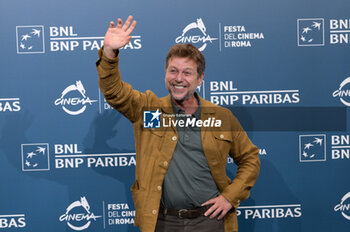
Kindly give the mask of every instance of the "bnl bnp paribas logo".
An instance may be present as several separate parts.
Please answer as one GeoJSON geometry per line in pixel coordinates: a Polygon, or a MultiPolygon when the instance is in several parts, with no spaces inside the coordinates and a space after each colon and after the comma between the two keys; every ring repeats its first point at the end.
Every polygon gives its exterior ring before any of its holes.
{"type": "Polygon", "coordinates": [[[49,147],[48,143],[34,143],[30,144],[22,144],[21,146],[22,160],[22,171],[45,171],[50,170],[49,157],[49,147]]]}
{"type": "Polygon", "coordinates": [[[175,39],[176,44],[183,43],[191,43],[197,46],[200,51],[201,51],[205,50],[208,45],[214,43],[212,42],[219,39],[217,38],[212,38],[207,32],[206,26],[201,18],[199,18],[194,22],[189,23],[182,31],[182,34],[175,39]]]}
{"type": "Polygon", "coordinates": [[[342,160],[350,160],[350,134],[335,134],[327,135],[328,139],[326,139],[326,134],[310,134],[306,135],[299,135],[299,162],[313,162],[326,161],[327,155],[329,159],[334,161],[337,160],[341,161],[342,160]],[[327,144],[328,142],[328,150],[327,148],[327,144]]]}
{"type": "Polygon", "coordinates": [[[311,18],[307,19],[298,19],[297,22],[297,36],[298,46],[324,46],[325,42],[324,29],[324,19],[322,18],[311,18]]]}
{"type": "Polygon", "coordinates": [[[326,140],[326,135],[324,134],[315,134],[313,135],[300,135],[299,138],[299,161],[302,162],[311,162],[322,161],[326,161],[326,148],[325,144],[326,140]]]}
{"type": "Polygon", "coordinates": [[[41,24],[37,26],[16,26],[17,55],[18,54],[30,54],[41,53],[45,53],[44,34],[44,28],[41,24]]]}
{"type": "MultiPolygon", "coordinates": [[[[47,28],[47,38],[50,40],[46,43],[44,36],[44,25],[25,25],[23,26],[16,26],[16,34],[17,50],[17,54],[32,54],[45,53],[46,51],[55,52],[63,52],[86,51],[96,51],[103,46],[104,36],[81,36],[77,33],[76,29],[72,26],[51,26],[47,28]],[[45,51],[45,43],[47,48],[45,51]]],[[[142,48],[141,37],[140,35],[133,35],[129,43],[120,49],[134,50],[133,49],[137,50],[142,48]]]]}
{"type": "Polygon", "coordinates": [[[74,84],[70,85],[63,90],[60,97],[55,100],[54,104],[57,106],[61,106],[64,112],[68,114],[73,116],[81,114],[86,110],[87,106],[91,106],[94,103],[98,101],[96,100],[92,100],[86,95],[86,91],[81,81],[79,80],[74,84]]]}

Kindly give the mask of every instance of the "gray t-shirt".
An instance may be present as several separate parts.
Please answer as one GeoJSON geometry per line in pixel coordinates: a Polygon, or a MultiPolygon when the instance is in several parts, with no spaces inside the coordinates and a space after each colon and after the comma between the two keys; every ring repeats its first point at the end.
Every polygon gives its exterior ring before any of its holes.
{"type": "MultiPolygon", "coordinates": [[[[178,135],[178,141],[168,169],[163,184],[162,199],[162,203],[166,208],[179,209],[199,207],[206,201],[219,195],[220,193],[211,174],[206,158],[203,151],[201,137],[201,128],[195,127],[177,127],[178,135]]],[[[173,103],[173,106],[175,115],[183,115],[186,113],[173,103]]],[[[200,119],[200,106],[199,106],[196,112],[188,117],[200,119]]],[[[200,101],[196,94],[196,96],[200,105],[200,101]]],[[[177,117],[178,120],[181,117],[177,117]]]]}

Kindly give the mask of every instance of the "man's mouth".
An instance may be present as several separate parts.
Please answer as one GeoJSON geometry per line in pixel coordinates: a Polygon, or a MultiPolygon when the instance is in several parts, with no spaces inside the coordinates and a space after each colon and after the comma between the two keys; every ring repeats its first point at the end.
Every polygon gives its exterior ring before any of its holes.
{"type": "Polygon", "coordinates": [[[182,85],[172,85],[175,87],[173,88],[180,89],[186,88],[182,85]]]}

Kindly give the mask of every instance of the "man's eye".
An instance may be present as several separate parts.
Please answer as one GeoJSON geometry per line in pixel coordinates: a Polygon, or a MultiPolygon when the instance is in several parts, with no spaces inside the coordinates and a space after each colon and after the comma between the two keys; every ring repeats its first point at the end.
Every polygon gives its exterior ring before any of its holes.
{"type": "Polygon", "coordinates": [[[178,71],[174,70],[170,70],[170,73],[176,73],[178,71]]]}
{"type": "Polygon", "coordinates": [[[183,73],[187,76],[189,76],[193,73],[189,72],[185,72],[183,73]]]}

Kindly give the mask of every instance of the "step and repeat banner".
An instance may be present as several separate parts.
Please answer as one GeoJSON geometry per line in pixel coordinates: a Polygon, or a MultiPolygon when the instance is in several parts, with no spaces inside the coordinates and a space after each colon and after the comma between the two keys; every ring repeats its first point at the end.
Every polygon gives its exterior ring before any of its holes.
{"type": "MultiPolygon", "coordinates": [[[[124,21],[130,13],[138,21],[131,40],[120,52],[120,67],[123,79],[142,92],[150,89],[160,97],[168,94],[164,84],[165,57],[171,45],[189,42],[198,47],[206,57],[207,66],[203,83],[197,90],[202,97],[218,105],[232,109],[239,108],[238,118],[245,127],[250,138],[258,147],[261,160],[261,172],[249,199],[243,202],[237,210],[240,232],[348,231],[350,226],[350,132],[347,115],[350,104],[350,5],[347,0],[329,1],[285,1],[267,0],[205,1],[115,0],[87,1],[1,0],[0,5],[1,73],[0,86],[0,231],[88,231],[92,232],[115,231],[140,231],[133,226],[135,211],[130,189],[134,181],[136,160],[132,125],[127,119],[109,106],[99,90],[95,64],[98,49],[103,45],[103,38],[110,21],[121,17],[124,21]]],[[[232,159],[228,158],[227,171],[232,179],[236,169],[232,159]]]]}

